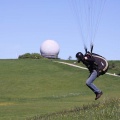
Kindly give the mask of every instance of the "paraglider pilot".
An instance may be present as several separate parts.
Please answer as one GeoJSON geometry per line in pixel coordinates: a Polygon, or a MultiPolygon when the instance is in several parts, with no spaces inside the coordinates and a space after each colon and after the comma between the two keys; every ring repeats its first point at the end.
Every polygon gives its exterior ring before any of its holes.
{"type": "Polygon", "coordinates": [[[109,64],[108,66],[108,64],[107,60],[103,57],[99,55],[94,53],[86,52],[86,54],[84,55],[80,52],[79,51],[76,55],[76,57],[79,64],[80,60],[88,69],[90,73],[90,74],[86,82],[86,84],[95,94],[96,95],[95,100],[96,100],[101,97],[101,96],[103,93],[98,87],[93,84],[94,80],[101,75],[105,74],[107,72],[109,64]]]}

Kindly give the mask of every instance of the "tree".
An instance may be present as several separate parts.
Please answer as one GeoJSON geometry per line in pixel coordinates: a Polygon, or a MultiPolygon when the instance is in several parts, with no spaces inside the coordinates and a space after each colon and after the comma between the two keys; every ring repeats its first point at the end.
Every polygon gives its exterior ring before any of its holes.
{"type": "Polygon", "coordinates": [[[70,56],[69,55],[68,60],[71,60],[73,58],[70,56]]]}

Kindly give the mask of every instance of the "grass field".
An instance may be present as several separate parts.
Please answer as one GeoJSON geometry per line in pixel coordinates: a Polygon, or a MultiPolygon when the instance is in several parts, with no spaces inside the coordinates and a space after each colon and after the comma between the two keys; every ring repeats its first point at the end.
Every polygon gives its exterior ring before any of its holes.
{"type": "MultiPolygon", "coordinates": [[[[96,113],[100,113],[100,111],[103,107],[106,111],[108,104],[111,104],[111,108],[108,109],[114,108],[114,110],[112,109],[112,114],[116,109],[117,112],[115,120],[120,117],[118,113],[120,113],[120,77],[116,77],[107,75],[101,76],[94,83],[101,88],[104,94],[98,101],[94,100],[95,96],[85,84],[85,82],[89,74],[88,71],[66,65],[61,64],[53,62],[53,60],[36,60],[26,59],[24,60],[0,60],[0,67],[1,65],[0,74],[0,120],[30,120],[49,119],[53,120],[54,119],[58,120],[62,119],[67,120],[79,119],[81,117],[80,115],[81,113],[83,117],[89,113],[88,115],[96,113]],[[101,105],[104,106],[96,112],[95,110],[101,105]],[[91,113],[91,109],[95,113],[91,113]],[[86,114],[85,111],[89,111],[86,114]],[[83,111],[80,112],[81,108],[83,111]]],[[[108,72],[116,72],[116,70],[112,69],[108,72]]],[[[120,66],[120,61],[116,63],[120,66]]],[[[66,61],[71,63],[72,61],[66,61]]],[[[117,71],[118,73],[118,68],[117,71]]]]}

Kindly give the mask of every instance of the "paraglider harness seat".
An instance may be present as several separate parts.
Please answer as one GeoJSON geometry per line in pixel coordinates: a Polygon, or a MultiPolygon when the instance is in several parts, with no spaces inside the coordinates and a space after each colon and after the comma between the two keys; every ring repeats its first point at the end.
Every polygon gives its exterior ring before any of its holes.
{"type": "Polygon", "coordinates": [[[105,74],[107,71],[109,66],[107,60],[103,57],[97,54],[93,53],[87,52],[84,57],[87,57],[88,59],[89,60],[85,60],[83,63],[83,65],[84,63],[89,70],[91,74],[93,70],[96,70],[98,75],[96,76],[99,76],[105,74]]]}

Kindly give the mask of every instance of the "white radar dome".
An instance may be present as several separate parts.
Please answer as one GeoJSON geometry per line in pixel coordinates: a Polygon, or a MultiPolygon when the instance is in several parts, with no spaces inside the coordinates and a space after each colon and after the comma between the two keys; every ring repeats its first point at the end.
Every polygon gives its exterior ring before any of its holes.
{"type": "Polygon", "coordinates": [[[52,40],[47,40],[43,42],[40,47],[40,52],[43,57],[50,58],[58,58],[58,56],[60,49],[59,45],[56,41],[52,40]]]}

